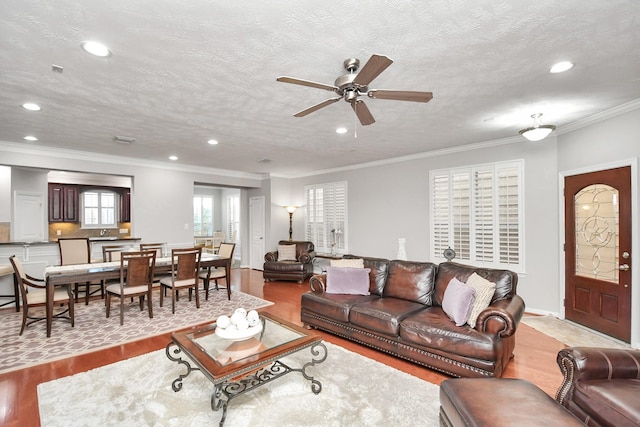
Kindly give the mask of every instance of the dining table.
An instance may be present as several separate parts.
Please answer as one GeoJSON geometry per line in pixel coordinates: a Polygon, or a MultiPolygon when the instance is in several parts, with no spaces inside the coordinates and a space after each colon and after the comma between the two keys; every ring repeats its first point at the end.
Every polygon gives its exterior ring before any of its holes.
{"type": "MultiPolygon", "coordinates": [[[[68,286],[75,283],[98,281],[120,278],[120,261],[113,261],[111,262],[97,262],[82,264],[47,266],[44,271],[44,275],[46,283],[46,321],[47,337],[50,337],[53,317],[53,296],[56,287],[65,285],[68,286]]],[[[214,254],[202,254],[200,262],[200,267],[208,270],[209,275],[212,267],[225,267],[226,278],[230,278],[231,265],[232,261],[231,258],[223,258],[214,254]]],[[[154,273],[161,274],[171,273],[173,260],[171,256],[157,258],[154,273]]],[[[227,283],[227,291],[228,297],[230,300],[230,285],[227,283]]],[[[68,303],[73,304],[73,299],[68,303]]]]}

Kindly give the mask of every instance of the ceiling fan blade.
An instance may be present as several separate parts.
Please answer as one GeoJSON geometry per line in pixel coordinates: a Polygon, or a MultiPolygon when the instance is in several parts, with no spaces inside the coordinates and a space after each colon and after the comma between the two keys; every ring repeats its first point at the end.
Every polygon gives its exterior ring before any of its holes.
{"type": "Polygon", "coordinates": [[[351,103],[353,109],[356,115],[363,126],[374,124],[375,120],[370,111],[366,105],[363,100],[358,100],[351,103]]]}
{"type": "Polygon", "coordinates": [[[370,58],[359,71],[353,82],[355,85],[366,86],[388,67],[394,62],[387,57],[382,55],[377,55],[373,54],[370,58]]]}
{"type": "Polygon", "coordinates": [[[287,83],[299,85],[312,87],[326,90],[335,92],[339,89],[336,86],[328,85],[311,81],[285,76],[281,76],[276,79],[277,81],[287,83]]]}
{"type": "Polygon", "coordinates": [[[323,108],[336,102],[342,99],[342,97],[337,97],[335,98],[329,99],[321,103],[320,103],[294,114],[295,117],[302,117],[307,115],[319,109],[323,108]]]}
{"type": "Polygon", "coordinates": [[[372,90],[368,92],[368,96],[372,98],[385,99],[406,101],[421,102],[425,103],[430,101],[433,97],[432,92],[405,91],[383,90],[372,90]]]}

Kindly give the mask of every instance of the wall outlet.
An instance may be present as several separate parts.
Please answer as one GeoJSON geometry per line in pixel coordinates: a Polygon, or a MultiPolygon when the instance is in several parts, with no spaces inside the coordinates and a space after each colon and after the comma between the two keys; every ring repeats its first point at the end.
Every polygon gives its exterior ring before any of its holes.
{"type": "Polygon", "coordinates": [[[119,229],[119,234],[126,234],[128,233],[128,229],[119,229]]]}
{"type": "Polygon", "coordinates": [[[62,235],[62,231],[60,230],[56,230],[56,234],[57,236],[61,236],[62,235]]]}

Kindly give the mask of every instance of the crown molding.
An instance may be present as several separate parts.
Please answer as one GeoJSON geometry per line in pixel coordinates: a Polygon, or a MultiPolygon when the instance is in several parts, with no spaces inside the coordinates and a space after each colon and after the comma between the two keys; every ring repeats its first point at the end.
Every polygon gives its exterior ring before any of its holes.
{"type": "Polygon", "coordinates": [[[588,117],[558,128],[556,132],[559,136],[603,121],[609,119],[640,109],[640,98],[595,114],[588,117]]]}
{"type": "Polygon", "coordinates": [[[0,141],[0,151],[9,152],[18,154],[43,156],[69,160],[74,160],[140,167],[144,167],[193,173],[200,173],[210,175],[215,175],[227,177],[260,180],[268,179],[268,174],[263,174],[251,173],[222,169],[188,165],[173,164],[136,158],[95,153],[64,149],[41,146],[31,146],[3,141],[0,141]]]}

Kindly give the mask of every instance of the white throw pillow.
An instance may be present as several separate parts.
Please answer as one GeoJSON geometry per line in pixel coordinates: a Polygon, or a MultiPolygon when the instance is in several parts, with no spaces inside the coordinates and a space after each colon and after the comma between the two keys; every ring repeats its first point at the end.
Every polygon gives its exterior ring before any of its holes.
{"type": "Polygon", "coordinates": [[[333,259],[329,262],[331,267],[345,268],[364,268],[363,258],[358,258],[350,259],[333,259]]]}
{"type": "Polygon", "coordinates": [[[285,260],[293,261],[297,261],[296,254],[296,244],[290,244],[286,245],[277,245],[278,255],[278,261],[287,261],[285,260]]]}
{"type": "Polygon", "coordinates": [[[475,293],[475,300],[468,317],[467,323],[471,326],[475,328],[477,319],[480,313],[489,306],[496,289],[496,284],[483,278],[474,272],[467,280],[466,285],[474,289],[475,293]]]}

